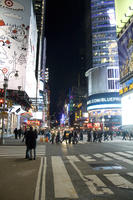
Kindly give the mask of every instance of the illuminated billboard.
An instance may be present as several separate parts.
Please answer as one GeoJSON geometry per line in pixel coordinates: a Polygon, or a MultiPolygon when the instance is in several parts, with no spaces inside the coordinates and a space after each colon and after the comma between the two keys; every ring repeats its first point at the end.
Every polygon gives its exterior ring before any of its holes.
{"type": "Polygon", "coordinates": [[[35,32],[36,28],[36,24],[34,23],[35,17],[33,16],[32,1],[30,0],[26,1],[20,0],[1,0],[0,3],[0,88],[3,88],[4,77],[2,71],[4,68],[8,71],[4,74],[9,78],[8,85],[8,89],[18,90],[18,85],[22,91],[26,91],[28,95],[34,97],[36,92],[36,87],[37,86],[33,87],[36,82],[35,76],[36,50],[36,41],[37,33],[35,32]],[[17,70],[18,71],[19,77],[15,80],[13,72],[17,70]]]}
{"type": "Polygon", "coordinates": [[[120,81],[124,80],[125,78],[128,79],[128,77],[131,78],[133,71],[133,23],[132,23],[125,32],[120,38],[118,42],[118,47],[119,59],[120,75],[120,81]]]}
{"type": "Polygon", "coordinates": [[[131,15],[132,17],[133,13],[133,0],[115,0],[115,4],[116,16],[117,32],[120,32],[122,28],[129,19],[131,15]]]}
{"type": "Polygon", "coordinates": [[[121,101],[122,103],[122,125],[133,125],[133,116],[132,118],[133,112],[133,105],[132,107],[133,101],[133,93],[131,93],[123,96],[121,101]]]}

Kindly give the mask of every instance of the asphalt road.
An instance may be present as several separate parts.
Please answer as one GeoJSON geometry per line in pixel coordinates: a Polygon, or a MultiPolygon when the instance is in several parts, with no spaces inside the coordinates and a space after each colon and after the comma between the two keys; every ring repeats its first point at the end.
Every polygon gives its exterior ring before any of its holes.
{"type": "Polygon", "coordinates": [[[24,159],[25,147],[23,146],[0,146],[0,200],[69,200],[73,199],[80,200],[133,200],[133,141],[118,141],[114,140],[100,143],[92,143],[82,142],[76,145],[63,143],[61,144],[50,144],[38,145],[37,150],[37,160],[28,161],[24,159]]]}

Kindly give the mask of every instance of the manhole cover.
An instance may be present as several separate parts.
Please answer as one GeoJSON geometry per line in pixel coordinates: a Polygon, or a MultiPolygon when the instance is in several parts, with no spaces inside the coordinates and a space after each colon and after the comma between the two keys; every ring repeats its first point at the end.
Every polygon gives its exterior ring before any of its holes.
{"type": "Polygon", "coordinates": [[[95,170],[120,170],[125,169],[123,166],[115,164],[107,164],[99,163],[97,164],[90,164],[91,167],[95,170]]]}

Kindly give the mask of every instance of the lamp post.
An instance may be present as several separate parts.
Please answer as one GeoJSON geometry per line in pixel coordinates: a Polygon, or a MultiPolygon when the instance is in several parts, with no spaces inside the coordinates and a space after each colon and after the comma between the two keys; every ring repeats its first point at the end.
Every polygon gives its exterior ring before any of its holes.
{"type": "Polygon", "coordinates": [[[3,144],[4,144],[4,136],[3,138],[5,131],[5,111],[6,109],[5,110],[6,106],[6,91],[8,87],[8,83],[10,75],[13,73],[14,73],[14,75],[17,79],[18,75],[18,71],[14,70],[16,71],[11,71],[11,72],[7,74],[7,71],[9,70],[4,70],[7,68],[5,68],[2,70],[0,69],[2,72],[4,76],[4,81],[3,85],[4,93],[4,101],[2,113],[2,126],[1,139],[0,143],[3,144]]]}

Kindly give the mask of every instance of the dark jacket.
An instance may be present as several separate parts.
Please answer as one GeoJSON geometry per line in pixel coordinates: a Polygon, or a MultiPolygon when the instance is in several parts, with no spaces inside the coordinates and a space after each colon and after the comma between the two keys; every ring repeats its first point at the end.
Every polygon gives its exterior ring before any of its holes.
{"type": "Polygon", "coordinates": [[[29,149],[33,149],[36,148],[36,142],[37,136],[36,132],[35,132],[31,130],[29,130],[26,135],[26,145],[27,145],[29,149]]]}

